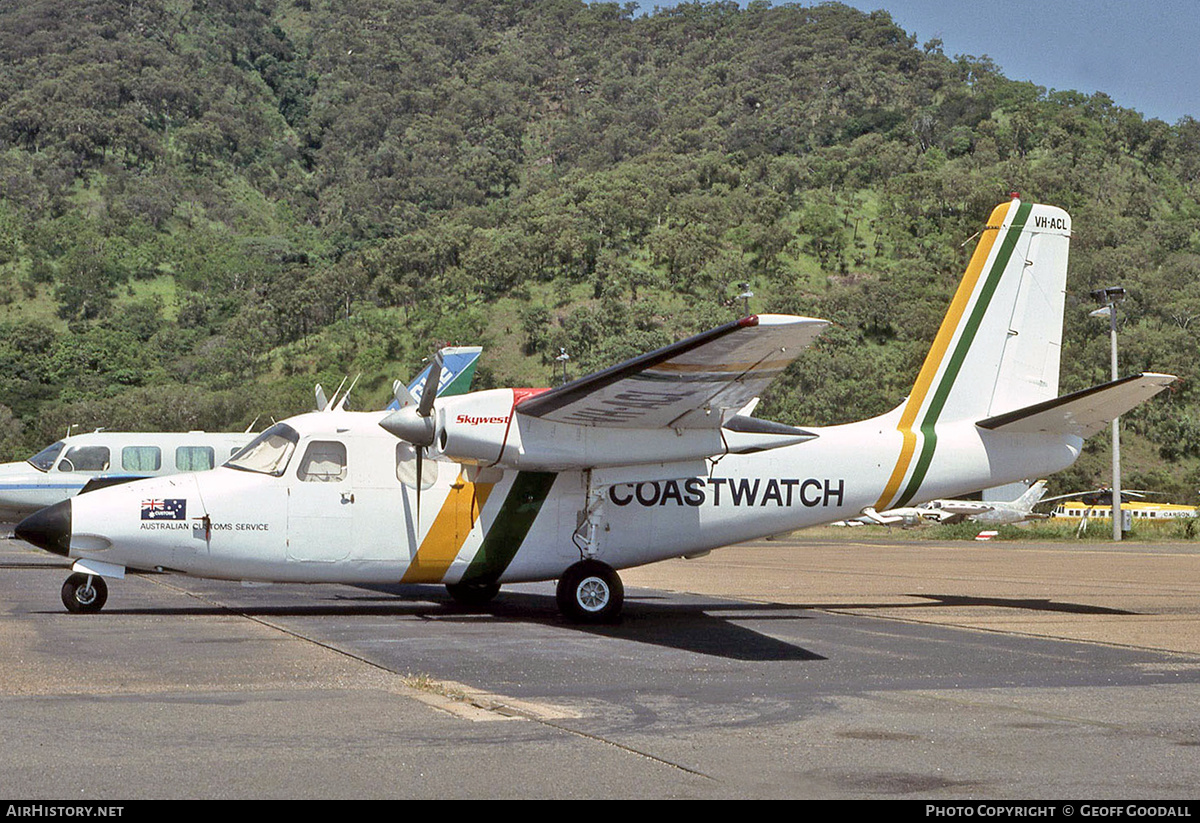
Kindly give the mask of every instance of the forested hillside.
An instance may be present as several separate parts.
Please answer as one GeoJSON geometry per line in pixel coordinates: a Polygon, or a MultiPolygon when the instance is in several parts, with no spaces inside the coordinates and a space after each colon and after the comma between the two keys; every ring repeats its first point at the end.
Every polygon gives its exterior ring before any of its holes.
{"type": "MultiPolygon", "coordinates": [[[[918,44],[883,13],[868,15],[833,3],[814,7],[693,3],[637,17],[631,7],[565,0],[26,0],[0,4],[0,458],[24,457],[74,425],[116,428],[235,428],[308,409],[314,381],[332,385],[361,373],[354,405],[377,408],[439,343],[484,344],[477,385],[549,385],[555,357],[565,347],[575,376],[738,316],[743,282],[755,292],[750,309],[824,316],[837,323],[776,385],[759,413],[795,424],[832,424],[893,408],[909,389],[987,214],[1011,192],[1069,209],[1074,225],[1062,389],[1075,390],[1108,378],[1107,326],[1090,317],[1092,288],[1121,284],[1130,296],[1120,308],[1122,371],[1168,371],[1184,377],[1174,389],[1125,418],[1125,486],[1165,489],[1194,502],[1200,485],[1200,421],[1196,329],[1200,324],[1200,122],[1148,120],[1103,96],[1058,92],[1007,79],[987,58],[945,55],[938,41],[918,44]]],[[[1101,436],[1054,488],[1073,488],[1106,478],[1107,441],[1101,436]]]]}

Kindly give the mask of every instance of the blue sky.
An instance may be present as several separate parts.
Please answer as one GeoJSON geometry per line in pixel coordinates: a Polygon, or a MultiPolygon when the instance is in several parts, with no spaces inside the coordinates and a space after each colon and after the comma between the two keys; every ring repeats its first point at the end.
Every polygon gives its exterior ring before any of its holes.
{"type": "Polygon", "coordinates": [[[902,29],[917,36],[918,46],[933,38],[941,38],[946,56],[965,54],[990,57],[1010,79],[1027,80],[1050,89],[1107,93],[1117,104],[1172,123],[1187,115],[1200,119],[1200,0],[1007,0],[985,3],[974,0],[844,0],[847,4],[865,11],[885,9],[902,29]]]}
{"type": "MultiPolygon", "coordinates": [[[[1050,90],[1077,90],[1089,94],[1100,91],[1109,95],[1116,104],[1173,123],[1188,115],[1200,120],[1200,0],[1002,0],[984,3],[979,0],[840,0],[864,11],[886,9],[901,28],[917,37],[918,47],[933,38],[941,38],[946,56],[965,54],[990,57],[1010,79],[1031,81],[1050,90]]],[[[669,0],[649,0],[639,3],[643,11],[675,5],[669,0]]],[[[818,0],[805,0],[797,5],[816,6],[818,0]]]]}

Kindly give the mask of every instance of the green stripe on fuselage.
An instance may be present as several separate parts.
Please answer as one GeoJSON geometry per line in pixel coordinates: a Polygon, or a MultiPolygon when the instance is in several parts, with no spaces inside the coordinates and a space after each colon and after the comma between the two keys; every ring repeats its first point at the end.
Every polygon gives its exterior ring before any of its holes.
{"type": "Polygon", "coordinates": [[[997,288],[1032,208],[1032,204],[1021,204],[1008,230],[961,336],[949,361],[920,426],[923,442],[921,453],[912,475],[896,507],[906,507],[919,490],[931,463],[937,445],[936,424],[997,288]]]}
{"type": "Polygon", "coordinates": [[[503,503],[468,568],[461,579],[460,583],[490,583],[496,581],[507,568],[524,541],[544,503],[557,476],[556,472],[519,472],[503,503]]]}

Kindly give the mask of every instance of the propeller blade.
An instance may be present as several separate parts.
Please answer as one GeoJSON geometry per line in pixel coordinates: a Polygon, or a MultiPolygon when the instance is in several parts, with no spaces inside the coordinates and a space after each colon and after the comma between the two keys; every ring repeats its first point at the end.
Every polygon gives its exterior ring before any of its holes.
{"type": "Polygon", "coordinates": [[[422,486],[423,461],[424,447],[417,446],[415,449],[416,453],[416,513],[417,531],[419,535],[421,521],[420,517],[422,486]]]}
{"type": "Polygon", "coordinates": [[[442,355],[439,350],[434,357],[433,366],[423,388],[417,411],[417,415],[428,418],[432,412],[438,389],[444,364],[442,355]]]}

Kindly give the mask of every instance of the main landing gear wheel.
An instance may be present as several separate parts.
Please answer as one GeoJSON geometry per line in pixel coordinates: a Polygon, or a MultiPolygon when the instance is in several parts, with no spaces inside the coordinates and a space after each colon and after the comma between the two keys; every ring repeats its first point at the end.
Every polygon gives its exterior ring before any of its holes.
{"type": "Polygon", "coordinates": [[[480,607],[485,605],[495,598],[501,588],[500,584],[446,584],[447,591],[456,602],[462,605],[470,607],[480,607]]]}
{"type": "Polygon", "coordinates": [[[592,560],[584,560],[568,568],[558,582],[556,596],[560,612],[570,621],[581,623],[602,623],[615,621],[622,609],[624,593],[623,585],[615,570],[605,564],[592,560]]]}
{"type": "Polygon", "coordinates": [[[77,573],[71,575],[65,582],[61,590],[62,601],[68,610],[73,613],[95,613],[100,611],[107,599],[107,586],[103,579],[99,576],[77,573]]]}

